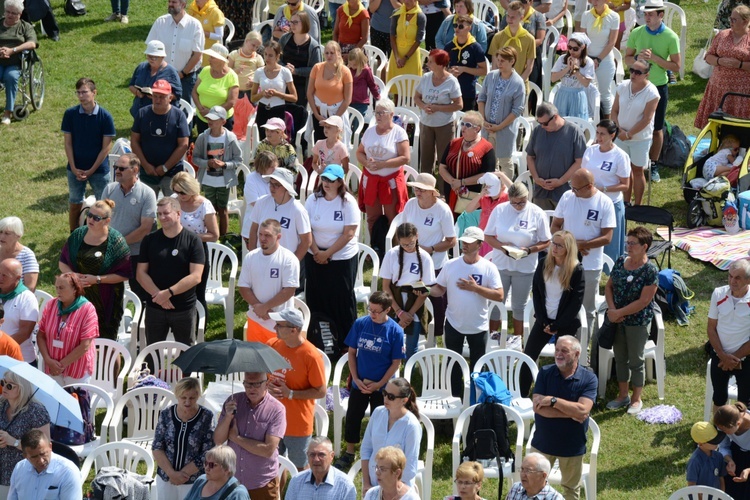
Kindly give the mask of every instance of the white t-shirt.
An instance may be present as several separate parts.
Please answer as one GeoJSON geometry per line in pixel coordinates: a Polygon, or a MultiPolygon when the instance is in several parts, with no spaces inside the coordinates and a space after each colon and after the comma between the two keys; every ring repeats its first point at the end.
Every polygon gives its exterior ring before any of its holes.
{"type": "MultiPolygon", "coordinates": [[[[629,155],[616,145],[609,151],[605,153],[601,152],[598,143],[587,148],[582,159],[582,167],[590,171],[593,175],[595,179],[595,185],[599,187],[619,185],[620,181],[619,178],[629,178],[631,171],[631,165],[629,155]]],[[[614,202],[618,202],[622,200],[623,196],[622,192],[608,192],[603,193],[608,196],[614,202]]]]}
{"type": "MultiPolygon", "coordinates": [[[[194,212],[181,211],[181,223],[183,227],[197,234],[207,234],[207,228],[205,224],[205,217],[210,214],[214,214],[217,212],[209,200],[204,198],[200,206],[194,212]]],[[[176,198],[177,194],[171,195],[176,198]]]]}
{"type": "MultiPolygon", "coordinates": [[[[433,85],[433,73],[429,72],[422,76],[415,90],[421,94],[423,102],[429,105],[433,104],[448,105],[452,103],[452,100],[462,95],[459,82],[455,76],[449,74],[447,78],[437,87],[433,85]]],[[[420,120],[423,125],[431,127],[441,127],[455,120],[455,113],[451,112],[437,111],[430,115],[421,109],[420,120]]]]}
{"type": "MultiPolygon", "coordinates": [[[[565,5],[565,0],[553,0],[551,3],[551,7],[547,13],[545,13],[545,17],[548,21],[554,18],[563,10],[564,3],[565,5]]],[[[565,17],[563,15],[554,25],[558,30],[564,26],[565,17]]],[[[545,1],[541,3],[546,3],[545,1]]]]}
{"type": "MultiPolygon", "coordinates": [[[[239,287],[250,288],[260,303],[265,303],[271,299],[283,289],[291,287],[295,289],[299,286],[300,264],[293,252],[280,246],[275,252],[269,255],[264,255],[261,249],[257,248],[247,254],[244,258],[238,283],[239,287]]],[[[275,323],[272,319],[262,320],[256,315],[250,306],[247,313],[248,317],[270,331],[274,331],[275,323]]],[[[294,302],[292,298],[278,306],[273,308],[272,311],[279,311],[294,307],[294,302]]]]}
{"type": "Polygon", "coordinates": [[[282,233],[280,244],[294,253],[300,242],[299,235],[311,233],[310,219],[307,212],[302,204],[297,199],[292,199],[281,205],[276,205],[275,201],[270,194],[259,199],[253,208],[250,218],[250,223],[246,228],[243,224],[242,236],[249,239],[249,233],[252,222],[257,224],[260,230],[260,224],[266,220],[274,219],[280,222],[282,233]]]}
{"type": "Polygon", "coordinates": [[[269,182],[263,179],[262,175],[257,172],[252,172],[246,179],[243,194],[246,205],[246,216],[251,213],[252,207],[257,200],[263,196],[270,195],[270,186],[269,182]]]}
{"type": "MultiPolygon", "coordinates": [[[[594,62],[590,57],[587,57],[585,66],[581,66],[579,72],[586,78],[592,81],[590,84],[596,85],[594,62]]],[[[562,77],[560,81],[562,86],[570,88],[582,89],[586,87],[579,81],[577,77],[571,74],[567,74],[562,77]]],[[[552,72],[557,72],[562,70],[568,66],[563,55],[557,59],[552,69],[552,72]]]]}
{"type": "Polygon", "coordinates": [[[560,302],[563,292],[562,284],[560,283],[559,274],[560,270],[559,266],[555,266],[555,267],[550,280],[545,280],[545,304],[548,318],[552,320],[556,319],[560,302]]]}
{"type": "MultiPolygon", "coordinates": [[[[591,42],[588,46],[587,50],[589,57],[598,57],[608,43],[610,34],[612,30],[618,32],[620,23],[619,16],[616,12],[612,11],[603,19],[601,29],[594,26],[596,19],[590,10],[583,14],[581,25],[591,42]]],[[[613,57],[613,53],[611,50],[607,57],[613,57]]]]}
{"type": "MultiPolygon", "coordinates": [[[[439,244],[446,238],[456,237],[455,227],[450,207],[443,201],[438,199],[434,205],[427,209],[420,208],[417,198],[411,198],[406,203],[403,212],[398,216],[402,222],[410,222],[416,226],[419,236],[420,245],[427,246],[433,246],[439,244]]],[[[433,253],[432,258],[435,269],[441,269],[447,261],[447,251],[433,253]]]]}
{"type": "MultiPolygon", "coordinates": [[[[507,243],[517,247],[528,247],[540,242],[551,240],[549,220],[543,209],[529,202],[520,212],[507,201],[496,206],[491,213],[484,234],[496,237],[500,242],[507,243]]],[[[536,269],[539,256],[535,253],[518,260],[513,259],[500,250],[492,249],[491,260],[499,270],[507,270],[532,274],[536,269]]]]}
{"type": "MultiPolygon", "coordinates": [[[[362,137],[361,141],[368,159],[374,159],[380,161],[392,159],[398,156],[398,145],[404,141],[408,141],[408,137],[406,131],[400,126],[394,124],[390,131],[383,135],[377,134],[375,126],[369,127],[362,137]]],[[[370,173],[374,175],[386,177],[398,171],[401,166],[383,169],[370,173]]]]}
{"type": "MultiPolygon", "coordinates": [[[[600,236],[603,228],[616,228],[616,222],[614,206],[612,200],[599,190],[589,198],[578,198],[571,190],[564,193],[554,213],[554,217],[564,219],[563,229],[570,231],[577,240],[590,240],[600,236]]],[[[601,270],[603,266],[602,256],[604,247],[600,246],[589,250],[588,254],[583,257],[583,270],[601,270]]]]}
{"type": "MultiPolygon", "coordinates": [[[[9,335],[15,335],[19,329],[20,321],[29,321],[38,322],[39,318],[39,304],[33,292],[26,290],[9,301],[4,304],[4,321],[0,329],[9,335]]],[[[20,344],[21,351],[25,362],[32,362],[37,358],[32,340],[34,333],[27,340],[20,344]]]]}
{"type": "MultiPolygon", "coordinates": [[[[253,82],[259,84],[259,90],[268,90],[272,89],[282,93],[286,93],[287,84],[293,81],[292,75],[289,69],[283,65],[275,78],[271,79],[266,77],[266,67],[259,68],[254,72],[253,82]]],[[[259,99],[260,104],[266,105],[273,107],[284,105],[285,101],[279,97],[264,98],[259,99]]]]}
{"type": "MultiPolygon", "coordinates": [[[[630,89],[630,80],[624,80],[617,88],[616,92],[619,98],[618,124],[622,129],[626,130],[630,129],[643,118],[645,108],[648,102],[660,98],[657,87],[650,82],[648,82],[645,88],[640,91],[633,94],[630,89]]],[[[652,138],[654,125],[653,120],[642,130],[635,134],[630,134],[632,140],[644,140],[652,138]]]]}
{"type": "MultiPolygon", "coordinates": [[[[392,247],[385,255],[380,270],[380,278],[389,279],[396,285],[407,285],[420,280],[429,286],[435,283],[436,279],[433,262],[428,253],[424,250],[420,248],[417,249],[421,258],[422,266],[420,267],[416,252],[403,252],[403,266],[399,274],[399,256],[400,246],[392,247]]],[[[402,293],[402,300],[405,305],[409,297],[407,293],[402,293]]],[[[419,322],[418,316],[414,316],[414,321],[419,322]]]]}
{"type": "Polygon", "coordinates": [[[717,332],[723,349],[729,353],[733,353],[750,339],[750,290],[745,296],[738,300],[733,300],[729,285],[714,289],[711,298],[708,317],[717,321],[717,332]]]}
{"type": "Polygon", "coordinates": [[[457,283],[460,278],[467,279],[470,275],[481,286],[494,290],[502,289],[500,275],[496,267],[489,261],[481,257],[476,264],[467,264],[462,256],[448,261],[437,277],[437,283],[447,289],[448,305],[446,313],[446,318],[455,329],[464,334],[476,334],[488,330],[489,326],[488,312],[489,306],[489,301],[477,293],[459,289],[457,283]]]}
{"type": "Polygon", "coordinates": [[[329,249],[342,234],[345,226],[356,225],[356,231],[354,237],[350,239],[344,247],[332,255],[331,260],[344,260],[349,259],[358,254],[358,241],[361,219],[361,214],[356,200],[351,194],[347,193],[344,201],[338,196],[329,202],[324,196],[318,197],[314,195],[307,198],[305,207],[309,215],[314,241],[320,249],[329,249]]]}

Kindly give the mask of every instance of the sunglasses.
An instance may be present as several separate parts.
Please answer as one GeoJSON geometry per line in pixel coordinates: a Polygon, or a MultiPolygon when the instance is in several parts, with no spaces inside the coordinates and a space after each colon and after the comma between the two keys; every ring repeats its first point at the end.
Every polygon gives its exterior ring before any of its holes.
{"type": "Polygon", "coordinates": [[[458,29],[464,30],[467,26],[464,24],[459,24],[455,27],[458,29]]]}
{"type": "Polygon", "coordinates": [[[637,69],[630,69],[630,74],[633,75],[643,75],[648,73],[637,69]]]}
{"type": "Polygon", "coordinates": [[[130,167],[115,167],[115,170],[121,172],[123,172],[130,169],[130,167]]]}
{"type": "Polygon", "coordinates": [[[173,188],[173,192],[178,195],[184,195],[187,193],[174,189],[173,188]]]}
{"type": "Polygon", "coordinates": [[[543,127],[547,127],[556,117],[556,115],[551,116],[546,122],[542,122],[538,120],[537,121],[538,124],[543,127]]]}
{"type": "Polygon", "coordinates": [[[13,390],[16,386],[18,384],[12,384],[14,383],[7,382],[4,380],[0,380],[0,388],[6,389],[9,390],[13,390]]]}
{"type": "Polygon", "coordinates": [[[469,122],[461,122],[461,126],[464,128],[473,128],[478,126],[474,124],[469,122]]]}
{"type": "Polygon", "coordinates": [[[397,395],[395,395],[390,393],[384,390],[383,395],[386,399],[390,401],[394,401],[395,399],[404,398],[407,396],[397,395]]]}
{"type": "Polygon", "coordinates": [[[89,219],[93,219],[95,222],[99,222],[108,217],[104,217],[96,215],[95,215],[89,212],[87,215],[88,220],[89,219]]]}
{"type": "Polygon", "coordinates": [[[569,51],[580,51],[582,47],[569,45],[568,46],[569,51]]]}
{"type": "Polygon", "coordinates": [[[218,463],[214,462],[206,461],[204,460],[203,464],[205,469],[208,470],[212,469],[218,465],[218,463]]]}

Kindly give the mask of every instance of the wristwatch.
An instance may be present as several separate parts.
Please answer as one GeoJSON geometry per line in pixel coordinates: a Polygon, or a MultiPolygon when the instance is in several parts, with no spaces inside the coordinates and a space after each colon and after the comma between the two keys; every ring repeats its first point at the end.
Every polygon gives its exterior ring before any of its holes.
{"type": "Polygon", "coordinates": [[[165,166],[167,165],[162,165],[161,168],[165,174],[170,170],[165,166]]]}
{"type": "Polygon", "coordinates": [[[19,448],[18,447],[20,443],[21,442],[17,439],[16,439],[13,444],[14,449],[15,448],[19,448]]]}
{"type": "Polygon", "coordinates": [[[102,279],[101,276],[96,276],[96,281],[97,285],[101,284],[102,279]]]}
{"type": "Polygon", "coordinates": [[[295,391],[291,390],[290,389],[288,399],[293,399],[294,393],[294,392],[295,391]]]}
{"type": "Polygon", "coordinates": [[[553,408],[557,402],[557,398],[556,397],[552,397],[550,401],[550,407],[553,408]]]}

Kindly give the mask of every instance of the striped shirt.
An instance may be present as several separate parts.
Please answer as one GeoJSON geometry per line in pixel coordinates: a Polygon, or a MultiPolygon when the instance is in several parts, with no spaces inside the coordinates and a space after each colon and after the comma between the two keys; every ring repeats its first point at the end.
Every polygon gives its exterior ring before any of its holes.
{"type": "Polygon", "coordinates": [[[39,273],[39,265],[36,258],[34,252],[29,248],[23,245],[22,249],[16,257],[17,260],[21,263],[22,267],[22,275],[21,279],[23,280],[23,276],[28,273],[39,273]]]}
{"type": "MultiPolygon", "coordinates": [[[[96,310],[92,303],[87,302],[68,316],[65,322],[61,322],[61,318],[58,314],[58,299],[56,298],[47,302],[42,313],[38,331],[46,333],[46,345],[51,358],[59,361],[63,359],[84,340],[93,339],[99,336],[98,322],[96,310]]],[[[96,351],[93,342],[86,353],[77,360],[65,368],[62,375],[72,378],[77,379],[93,374],[95,369],[96,351]]],[[[49,369],[45,366],[45,372],[49,375],[49,369]]]]}

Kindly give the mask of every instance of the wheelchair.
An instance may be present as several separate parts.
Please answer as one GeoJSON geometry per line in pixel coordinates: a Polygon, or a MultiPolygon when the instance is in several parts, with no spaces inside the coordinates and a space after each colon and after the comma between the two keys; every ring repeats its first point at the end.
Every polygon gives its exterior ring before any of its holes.
{"type": "MultiPolygon", "coordinates": [[[[45,94],[45,88],[44,71],[42,62],[35,50],[29,50],[21,52],[21,72],[18,83],[18,91],[16,95],[16,101],[13,112],[14,118],[19,121],[28,117],[30,111],[29,106],[34,110],[38,110],[42,107],[45,94]]],[[[0,89],[4,88],[0,83],[0,89]]]]}

